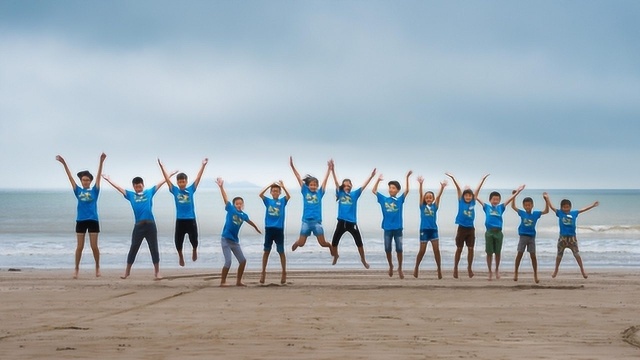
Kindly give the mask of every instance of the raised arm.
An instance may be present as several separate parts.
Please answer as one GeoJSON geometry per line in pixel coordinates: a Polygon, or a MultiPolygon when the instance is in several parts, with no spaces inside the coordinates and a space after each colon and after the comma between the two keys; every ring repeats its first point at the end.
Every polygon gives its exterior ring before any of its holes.
{"type": "Polygon", "coordinates": [[[378,190],[378,186],[379,184],[383,179],[383,174],[379,174],[379,175],[372,189],[373,194],[376,195],[377,195],[378,190]]]}
{"type": "Polygon", "coordinates": [[[595,201],[595,202],[588,206],[579,210],[579,213],[582,213],[592,209],[593,208],[599,206],[599,201],[595,201]]]}
{"type": "Polygon", "coordinates": [[[549,204],[546,200],[545,202],[545,206],[544,210],[541,212],[541,216],[542,215],[549,213],[549,204]]]}
{"type": "MultiPolygon", "coordinates": [[[[167,184],[168,180],[166,177],[161,180],[161,181],[156,184],[156,193],[166,182],[167,184]]],[[[170,179],[172,177],[179,172],[176,170],[171,173],[168,178],[170,179]]]]}
{"type": "Polygon", "coordinates": [[[283,180],[279,180],[278,184],[279,184],[283,191],[284,191],[286,200],[289,201],[291,197],[290,193],[289,192],[285,186],[283,180]]]}
{"type": "Polygon", "coordinates": [[[160,168],[163,175],[163,177],[169,188],[169,189],[173,188],[173,185],[170,179],[170,177],[165,168],[163,164],[159,158],[158,159],[158,164],[160,168]]]}
{"type": "Polygon", "coordinates": [[[260,230],[254,222],[250,220],[245,221],[251,226],[260,234],[262,234],[261,230],[260,230]]]}
{"type": "Polygon", "coordinates": [[[331,173],[333,169],[333,164],[334,164],[332,159],[330,159],[327,163],[327,171],[325,176],[321,185],[321,187],[325,192],[326,190],[326,184],[331,173]]]}
{"type": "Polygon", "coordinates": [[[294,164],[292,156],[290,156],[290,166],[300,186],[302,187],[303,182],[301,177],[294,164]]]}
{"type": "Polygon", "coordinates": [[[269,184],[260,191],[259,196],[261,199],[265,199],[265,193],[270,189],[273,184],[269,184]]]}
{"type": "Polygon", "coordinates": [[[444,181],[440,182],[440,189],[435,199],[435,203],[438,208],[440,205],[440,200],[442,195],[444,191],[444,189],[447,185],[447,181],[446,180],[442,180],[444,181]]]}
{"type": "Polygon", "coordinates": [[[100,157],[98,170],[96,178],[95,186],[96,188],[100,188],[101,184],[102,174],[103,168],[103,164],[106,158],[106,154],[103,152],[100,157]]]}
{"type": "Polygon", "coordinates": [[[221,193],[222,198],[225,205],[225,207],[228,202],[228,198],[223,186],[224,182],[222,178],[220,177],[219,176],[216,180],[216,184],[219,186],[221,193]]]}
{"type": "Polygon", "coordinates": [[[555,213],[557,212],[557,210],[553,205],[551,202],[551,201],[547,192],[543,192],[543,197],[547,206],[555,213]]]}
{"type": "Polygon", "coordinates": [[[516,197],[525,187],[525,185],[523,184],[515,190],[512,194],[507,200],[504,204],[507,206],[511,203],[512,204],[514,204],[514,201],[516,197]]]}
{"type": "MultiPolygon", "coordinates": [[[[519,211],[519,210],[516,205],[516,198],[519,193],[518,194],[517,190],[513,190],[512,192],[512,196],[513,200],[511,203],[511,207],[517,214],[519,211]]],[[[547,210],[548,212],[548,208],[547,206],[547,210]]]]}
{"type": "Polygon", "coordinates": [[[194,187],[197,188],[200,182],[202,176],[204,172],[205,168],[208,163],[208,158],[204,158],[206,159],[203,159],[201,167],[194,181],[194,187]]]}
{"type": "Polygon", "coordinates": [[[374,168],[371,173],[369,177],[370,178],[367,178],[361,188],[363,190],[365,189],[374,177],[376,173],[376,168],[374,168]]]}
{"type": "Polygon", "coordinates": [[[331,172],[334,182],[336,190],[337,189],[340,187],[340,184],[338,180],[337,176],[335,172],[335,163],[333,163],[333,166],[331,168],[331,172]]]}
{"type": "Polygon", "coordinates": [[[459,184],[455,178],[451,173],[445,173],[445,175],[452,179],[457,191],[457,197],[459,200],[462,196],[462,192],[461,188],[459,184]]]}
{"type": "Polygon", "coordinates": [[[490,174],[486,174],[482,179],[479,184],[475,192],[474,191],[474,195],[476,199],[476,200],[482,204],[478,198],[479,193],[486,179],[490,174]]]}
{"type": "Polygon", "coordinates": [[[73,190],[75,191],[76,187],[78,186],[75,181],[64,159],[61,155],[57,155],[56,158],[56,160],[60,162],[64,167],[64,169],[66,173],[71,184],[73,190]]]}
{"type": "Polygon", "coordinates": [[[411,175],[412,175],[413,171],[411,170],[410,169],[406,175],[405,190],[404,195],[405,197],[408,195],[410,188],[410,184],[409,180],[411,175]]]}
{"type": "Polygon", "coordinates": [[[419,206],[421,206],[423,202],[424,195],[423,188],[423,184],[424,180],[423,176],[418,176],[417,180],[419,184],[419,197],[418,202],[419,200],[419,206]]]}
{"type": "Polygon", "coordinates": [[[113,187],[119,192],[123,195],[126,195],[126,191],[121,187],[113,182],[111,180],[109,176],[105,174],[106,175],[102,175],[103,180],[104,179],[113,187]]]}

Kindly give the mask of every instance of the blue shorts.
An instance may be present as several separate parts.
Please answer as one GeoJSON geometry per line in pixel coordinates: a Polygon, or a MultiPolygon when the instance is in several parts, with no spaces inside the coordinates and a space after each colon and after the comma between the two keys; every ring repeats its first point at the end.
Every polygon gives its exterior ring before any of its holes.
{"type": "Polygon", "coordinates": [[[384,230],[384,242],[385,252],[390,253],[392,249],[392,240],[395,240],[395,249],[398,254],[403,252],[403,229],[397,229],[395,230],[384,230]]]}
{"type": "Polygon", "coordinates": [[[265,237],[263,249],[266,252],[270,252],[274,242],[276,245],[276,249],[279,254],[284,253],[284,228],[266,227],[265,230],[265,237]]]}
{"type": "Polygon", "coordinates": [[[419,240],[422,242],[427,242],[433,240],[437,240],[439,239],[438,230],[436,229],[421,229],[420,232],[420,236],[419,240]]]}
{"type": "Polygon", "coordinates": [[[321,223],[316,221],[303,221],[302,224],[300,234],[302,236],[309,236],[313,233],[316,237],[319,236],[324,235],[324,231],[321,223]]]}

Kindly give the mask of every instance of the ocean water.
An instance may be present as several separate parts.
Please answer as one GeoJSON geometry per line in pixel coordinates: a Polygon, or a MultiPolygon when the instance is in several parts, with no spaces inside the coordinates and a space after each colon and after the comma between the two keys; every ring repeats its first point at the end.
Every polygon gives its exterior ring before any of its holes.
{"type": "MultiPolygon", "coordinates": [[[[76,199],[69,190],[0,190],[0,268],[72,269],[74,265],[76,199]]],[[[598,200],[601,206],[581,214],[577,219],[579,245],[586,269],[599,268],[636,268],[640,257],[640,190],[550,190],[550,197],[557,207],[562,198],[571,199],[574,209],[580,209],[598,200]]],[[[291,253],[290,246],[298,237],[302,202],[299,189],[291,188],[292,198],[286,210],[286,232],[287,262],[289,269],[362,269],[358,254],[351,236],[345,233],[340,243],[340,258],[337,265],[332,266],[328,250],[320,247],[314,237],[309,237],[306,246],[291,253]]],[[[98,203],[101,228],[99,240],[102,268],[124,268],[134,221],[129,203],[113,189],[103,186],[98,203]]],[[[219,242],[225,216],[224,205],[217,189],[200,189],[195,195],[200,237],[199,260],[193,263],[188,255],[186,268],[218,271],[224,262],[219,242]]],[[[383,247],[380,207],[368,188],[359,200],[358,223],[363,236],[367,258],[373,269],[385,269],[387,265],[383,247]]],[[[154,211],[158,228],[161,257],[161,269],[179,269],[173,238],[175,208],[170,194],[164,186],[154,197],[154,211]]],[[[455,189],[448,188],[442,197],[438,218],[441,251],[444,271],[449,271],[453,268],[456,202],[455,189]]],[[[417,191],[412,190],[404,205],[404,266],[406,270],[412,269],[419,246],[418,234],[419,216],[417,191]]],[[[555,259],[558,228],[556,214],[548,213],[538,221],[537,250],[540,269],[552,269],[555,259]]],[[[505,238],[502,253],[502,271],[511,271],[516,257],[518,215],[508,208],[504,218],[505,238]]],[[[260,270],[263,237],[245,223],[240,231],[240,243],[248,260],[247,269],[260,270]]],[[[258,196],[259,188],[229,188],[229,197],[242,196],[245,200],[245,212],[263,229],[265,208],[258,196]]],[[[331,240],[336,221],[337,206],[331,187],[323,200],[323,223],[327,240],[331,240]]],[[[484,251],[484,212],[476,206],[476,258],[473,269],[486,270],[484,251]]],[[[148,249],[143,242],[133,269],[153,267],[148,249]]],[[[525,189],[518,199],[518,207],[525,196],[532,196],[536,209],[543,209],[542,190],[525,189]]],[[[81,268],[90,271],[94,265],[87,236],[81,268]]],[[[421,265],[422,272],[436,269],[430,246],[421,265]]],[[[566,250],[561,269],[578,269],[573,256],[566,250]]],[[[278,270],[279,261],[274,247],[268,269],[278,270]]],[[[526,254],[520,268],[530,272],[530,260],[526,254]]],[[[190,254],[191,244],[185,239],[185,255],[190,254]]],[[[505,200],[511,190],[499,190],[505,200]]],[[[488,197],[489,189],[480,193],[483,200],[488,197]]],[[[466,249],[460,266],[466,266],[466,249]]]]}

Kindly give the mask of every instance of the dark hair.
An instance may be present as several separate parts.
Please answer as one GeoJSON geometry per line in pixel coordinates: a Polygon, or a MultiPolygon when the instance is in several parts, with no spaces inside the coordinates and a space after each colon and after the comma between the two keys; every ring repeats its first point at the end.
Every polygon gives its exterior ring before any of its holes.
{"type": "Polygon", "coordinates": [[[490,193],[489,198],[490,199],[494,197],[494,196],[498,196],[496,197],[501,198],[501,194],[499,192],[495,191],[494,191],[490,193]]]}
{"type": "Polygon", "coordinates": [[[570,200],[566,199],[563,199],[560,204],[561,207],[565,205],[571,206],[572,205],[570,200]]]}
{"type": "Polygon", "coordinates": [[[77,177],[81,180],[82,180],[82,177],[89,177],[92,182],[94,178],[93,176],[89,171],[85,170],[77,173],[77,177]]]}
{"type": "Polygon", "coordinates": [[[186,174],[184,173],[179,173],[178,175],[177,173],[176,179],[179,180],[185,180],[185,182],[188,178],[186,174]]]}
{"type": "Polygon", "coordinates": [[[234,197],[232,201],[232,204],[236,204],[234,203],[238,200],[242,200],[244,202],[243,198],[241,197],[234,197]]]}
{"type": "Polygon", "coordinates": [[[424,199],[424,195],[425,196],[428,194],[432,194],[432,195],[435,199],[435,193],[432,191],[426,191],[423,196],[421,200],[423,201],[421,202],[426,204],[426,203],[424,199]]]}
{"type": "Polygon", "coordinates": [[[303,181],[305,185],[309,186],[310,183],[314,181],[319,183],[318,179],[315,177],[311,175],[307,174],[303,179],[302,181],[303,181]]]}
{"type": "Polygon", "coordinates": [[[475,196],[472,190],[468,189],[466,189],[462,192],[462,196],[463,198],[465,194],[470,194],[474,199],[475,197],[475,196]]]}
{"type": "MultiPolygon", "coordinates": [[[[343,178],[341,185],[339,187],[339,191],[344,191],[344,186],[345,182],[347,182],[352,183],[350,179],[346,178],[344,180],[343,178]]],[[[339,198],[336,194],[336,202],[337,200],[338,202],[339,198]]]]}
{"type": "Polygon", "coordinates": [[[393,186],[391,185],[395,186],[398,190],[401,190],[401,186],[399,182],[395,180],[393,180],[388,182],[388,186],[393,186]]]}
{"type": "Polygon", "coordinates": [[[271,185],[270,188],[271,190],[275,188],[275,189],[279,189],[280,191],[281,187],[281,186],[277,184],[276,185],[275,183],[271,185]]]}
{"type": "Polygon", "coordinates": [[[534,201],[533,200],[531,197],[527,197],[525,198],[524,198],[522,202],[523,204],[529,202],[533,204],[534,201]]]}
{"type": "Polygon", "coordinates": [[[144,182],[142,178],[140,177],[135,177],[132,179],[132,183],[133,185],[140,184],[144,184],[144,182]]]}

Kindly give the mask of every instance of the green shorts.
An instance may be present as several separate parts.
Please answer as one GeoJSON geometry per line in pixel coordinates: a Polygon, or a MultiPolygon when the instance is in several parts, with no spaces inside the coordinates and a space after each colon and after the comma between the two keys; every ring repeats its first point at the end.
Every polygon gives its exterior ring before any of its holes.
{"type": "Polygon", "coordinates": [[[485,247],[487,255],[495,254],[500,255],[503,242],[503,233],[501,229],[490,229],[485,232],[485,247]]]}

